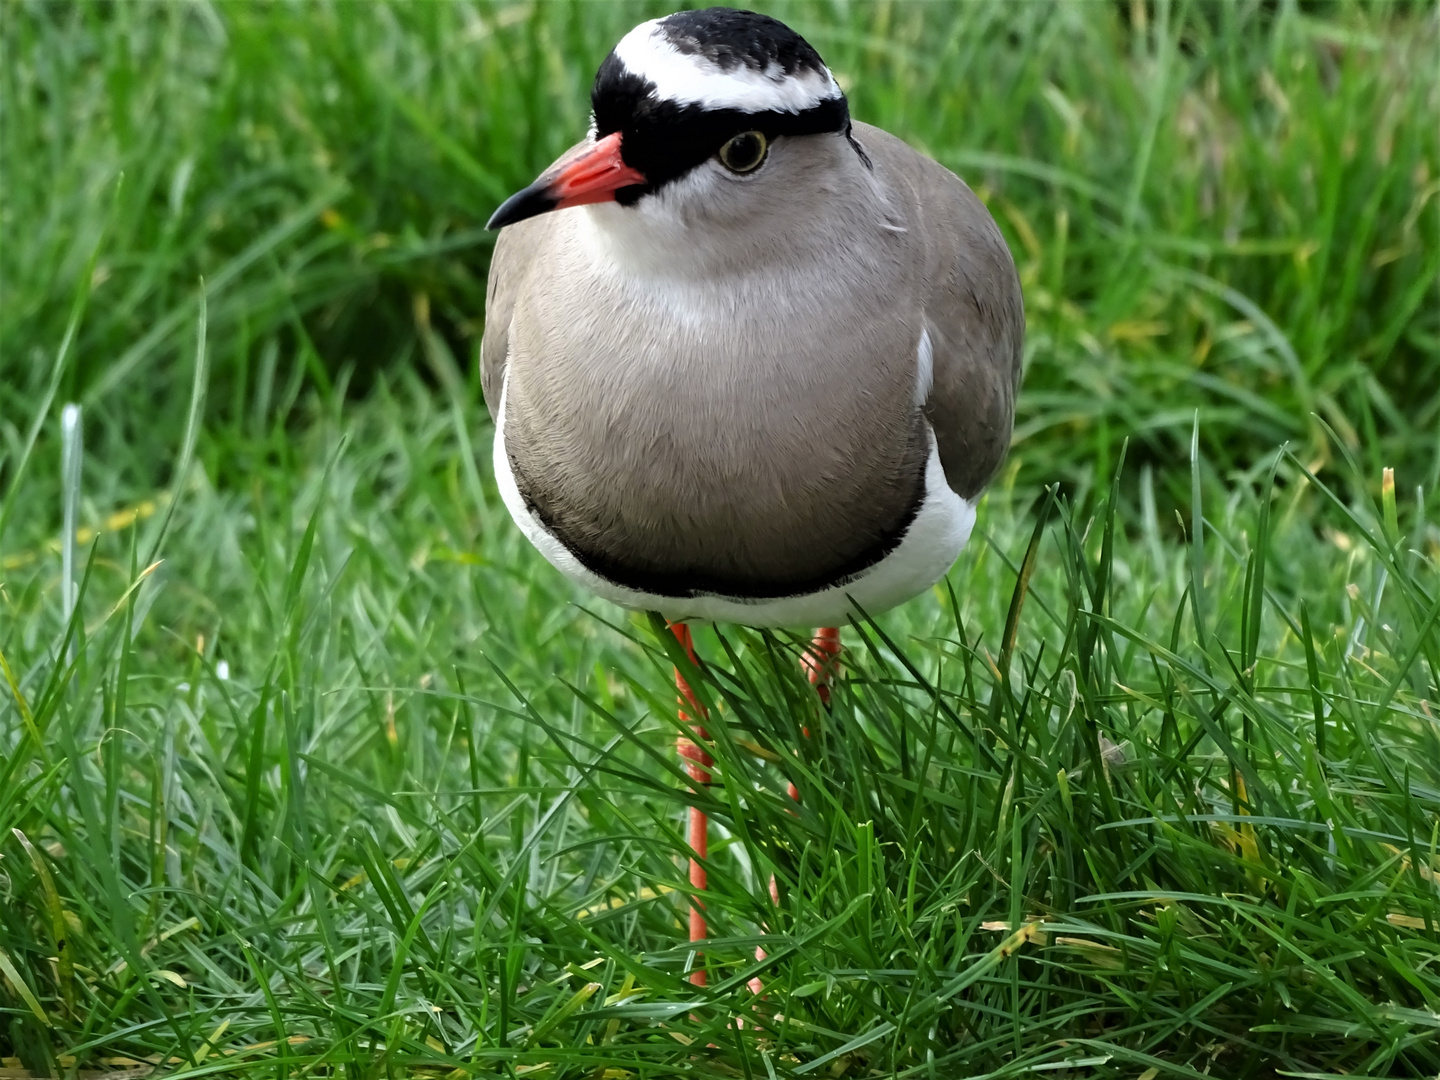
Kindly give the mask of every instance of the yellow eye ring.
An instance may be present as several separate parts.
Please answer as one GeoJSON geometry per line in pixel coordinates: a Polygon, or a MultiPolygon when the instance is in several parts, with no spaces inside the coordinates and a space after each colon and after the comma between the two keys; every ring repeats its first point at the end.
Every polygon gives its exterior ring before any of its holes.
{"type": "Polygon", "coordinates": [[[755,171],[766,159],[768,152],[768,141],[763,133],[756,131],[746,131],[735,136],[722,145],[717,154],[718,159],[724,167],[736,174],[745,174],[755,171]]]}

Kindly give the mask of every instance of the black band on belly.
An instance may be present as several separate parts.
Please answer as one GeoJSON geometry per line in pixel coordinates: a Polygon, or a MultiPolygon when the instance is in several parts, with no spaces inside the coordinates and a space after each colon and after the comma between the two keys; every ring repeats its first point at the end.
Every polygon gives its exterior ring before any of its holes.
{"type": "Polygon", "coordinates": [[[926,494],[925,479],[926,460],[922,458],[920,476],[916,496],[900,519],[876,541],[851,558],[812,577],[778,582],[694,568],[678,571],[662,571],[628,564],[621,558],[588,550],[554,522],[526,492],[520,471],[512,457],[511,467],[527,509],[586,569],[613,584],[636,591],[669,598],[688,599],[704,596],[712,596],[759,601],[807,595],[847,583],[882,560],[897,548],[917,516],[926,494]]]}

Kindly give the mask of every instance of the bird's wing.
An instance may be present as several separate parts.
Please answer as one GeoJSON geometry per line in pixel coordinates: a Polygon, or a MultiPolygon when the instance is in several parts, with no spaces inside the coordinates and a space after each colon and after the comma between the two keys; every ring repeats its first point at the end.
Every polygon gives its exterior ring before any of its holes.
{"type": "Polygon", "coordinates": [[[1024,315],[1020,284],[1009,249],[988,210],[968,186],[951,172],[880,130],[867,127],[857,134],[863,147],[906,188],[910,225],[921,268],[922,307],[933,375],[923,410],[936,436],[940,458],[949,486],[964,498],[974,498],[995,473],[1008,451],[1021,369],[1024,315]]]}
{"type": "MultiPolygon", "coordinates": [[[[492,418],[496,420],[508,357],[509,336],[518,297],[524,292],[538,261],[543,261],[555,227],[555,218],[547,213],[501,228],[492,256],[487,284],[485,323],[481,346],[480,366],[483,395],[492,418]]],[[[557,160],[557,164],[589,144],[589,140],[581,140],[557,160]]]]}
{"type": "Polygon", "coordinates": [[[483,395],[492,418],[496,419],[508,356],[509,338],[516,303],[545,238],[546,220],[542,217],[521,222],[501,229],[495,245],[488,275],[484,329],[481,345],[480,364],[483,395]]]}

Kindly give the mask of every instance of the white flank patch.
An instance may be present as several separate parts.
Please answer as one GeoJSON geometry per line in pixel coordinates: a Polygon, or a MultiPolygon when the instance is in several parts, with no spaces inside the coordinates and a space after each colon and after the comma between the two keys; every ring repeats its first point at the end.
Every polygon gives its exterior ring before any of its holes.
{"type": "Polygon", "coordinates": [[[843,625],[859,608],[876,615],[926,591],[946,574],[969,539],[976,518],[975,503],[956,494],[947,484],[933,432],[929,432],[930,452],[927,462],[925,492],[920,508],[898,546],[884,558],[848,582],[809,594],[758,600],[709,594],[688,598],[660,596],[631,589],[602,578],[585,567],[526,507],[511,469],[504,438],[508,369],[502,387],[493,448],[494,470],[502,499],[520,530],[556,569],[594,594],[628,609],[656,611],[670,621],[698,620],[736,623],[754,627],[806,627],[843,625]]]}
{"type": "Polygon", "coordinates": [[[933,386],[933,346],[928,327],[923,327],[917,354],[917,376],[913,401],[916,406],[923,406],[929,397],[933,386]]]}
{"type": "Polygon", "coordinates": [[[700,55],[682,53],[672,45],[655,19],[631,30],[616,47],[614,52],[628,70],[656,84],[655,97],[684,105],[695,104],[708,109],[735,109],[752,113],[772,111],[799,113],[842,94],[830,72],[801,71],[789,76],[776,64],[761,73],[741,64],[727,71],[700,55]]]}

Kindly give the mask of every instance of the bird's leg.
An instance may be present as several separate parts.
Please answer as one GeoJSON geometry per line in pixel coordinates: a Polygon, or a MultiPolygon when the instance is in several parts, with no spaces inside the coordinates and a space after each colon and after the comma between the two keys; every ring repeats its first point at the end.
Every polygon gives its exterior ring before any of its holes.
{"type": "MultiPolygon", "coordinates": [[[[811,683],[815,686],[823,705],[828,707],[830,703],[830,684],[838,664],[838,656],[841,650],[840,631],[838,627],[822,627],[817,629],[810,646],[802,656],[801,663],[811,683]]],[[[773,902],[778,908],[779,898],[777,882],[773,872],[769,881],[769,892],[773,902]]],[[[758,976],[749,981],[748,986],[757,995],[763,991],[763,982],[758,976]]],[[[799,802],[799,790],[793,782],[788,783],[788,794],[793,801],[799,802]]],[[[756,946],[755,957],[757,961],[764,960],[767,954],[762,947],[756,946]]],[[[809,736],[808,728],[802,728],[803,735],[809,736]]]]}
{"type": "MultiPolygon", "coordinates": [[[[714,761],[697,741],[709,738],[703,724],[705,711],[677,667],[674,680],[681,696],[679,718],[689,726],[694,738],[682,736],[677,739],[677,750],[686,763],[686,769],[696,793],[711,782],[710,767],[714,761]]],[[[707,890],[707,874],[704,864],[708,850],[708,818],[704,811],[692,805],[689,810],[688,843],[694,853],[689,862],[689,881],[698,894],[707,890]]],[[[693,900],[689,915],[689,941],[694,942],[708,936],[703,906],[698,897],[693,900]]],[[[697,662],[689,627],[684,622],[671,622],[670,628],[692,662],[697,662]]],[[[706,971],[698,965],[691,971],[690,980],[694,986],[706,985],[706,971]]]]}
{"type": "Polygon", "coordinates": [[[822,627],[817,629],[810,645],[801,661],[811,684],[815,686],[822,702],[827,707],[830,703],[830,685],[838,666],[838,657],[841,651],[840,631],[838,627],[822,627]]]}
{"type": "MultiPolygon", "coordinates": [[[[778,885],[774,874],[772,873],[769,879],[768,890],[773,903],[778,909],[779,901],[778,885]]],[[[747,985],[753,994],[760,995],[763,991],[763,980],[757,975],[748,981],[747,985]]],[[[765,960],[768,954],[763,947],[757,945],[753,956],[757,962],[765,960]]],[[[762,931],[768,933],[768,929],[762,925],[762,931]]]]}
{"type": "MultiPolygon", "coordinates": [[[[838,627],[821,627],[816,630],[810,645],[802,656],[801,663],[811,684],[815,686],[822,704],[828,709],[831,699],[830,685],[838,668],[838,657],[841,651],[840,631],[838,627]]],[[[799,802],[798,788],[791,782],[788,786],[788,792],[791,798],[799,802]]],[[[802,732],[808,739],[809,729],[802,727],[802,732]]]]}

